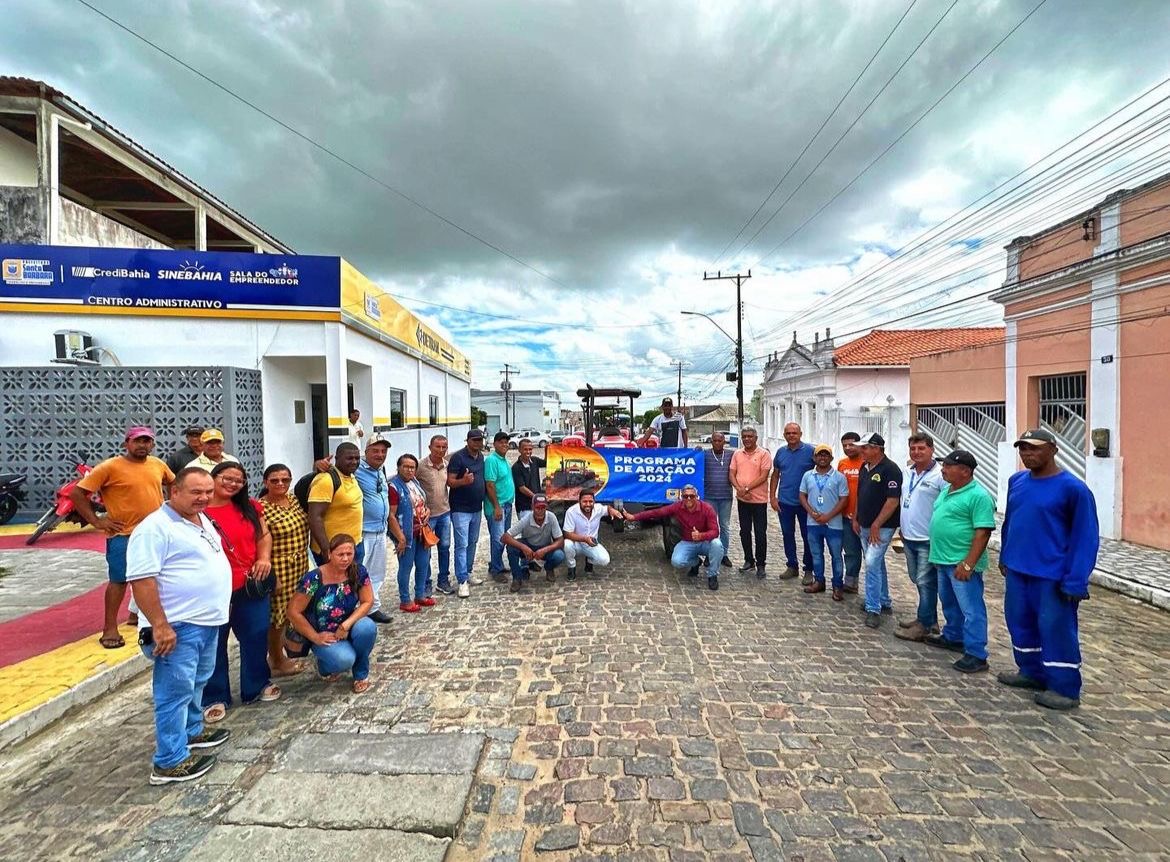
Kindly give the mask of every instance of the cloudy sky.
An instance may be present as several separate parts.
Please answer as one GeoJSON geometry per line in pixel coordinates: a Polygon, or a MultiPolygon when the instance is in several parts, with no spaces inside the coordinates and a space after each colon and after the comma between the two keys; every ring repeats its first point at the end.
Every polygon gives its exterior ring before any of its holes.
{"type": "Polygon", "coordinates": [[[732,400],[734,388],[720,381],[732,347],[713,325],[682,310],[704,311],[734,333],[734,284],[702,281],[703,270],[753,270],[744,294],[748,392],[760,379],[766,354],[831,325],[840,337],[873,326],[995,322],[998,308],[978,298],[1002,280],[1004,243],[1061,219],[1114,190],[1168,170],[1151,133],[1143,150],[1138,123],[1153,120],[1170,84],[1097,126],[1118,108],[1170,75],[1170,5],[1161,0],[1048,0],[1008,37],[1039,0],[583,0],[424,2],[409,0],[88,0],[107,15],[322,145],[315,148],[75,0],[4,0],[0,72],[46,79],[303,253],[340,254],[445,328],[475,363],[475,386],[496,388],[504,361],[522,369],[517,385],[572,391],[583,383],[638,385],[655,400],[675,388],[673,360],[685,360],[683,389],[690,401],[732,400]],[[325,153],[328,149],[463,228],[461,232],[325,153]],[[733,241],[784,173],[778,192],[733,241]],[[1067,143],[1016,181],[1009,179],[1067,143]]]}

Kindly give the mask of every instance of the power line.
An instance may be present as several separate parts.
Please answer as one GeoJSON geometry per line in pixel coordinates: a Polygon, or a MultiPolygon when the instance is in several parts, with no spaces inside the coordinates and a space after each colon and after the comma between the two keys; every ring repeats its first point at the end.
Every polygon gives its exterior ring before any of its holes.
{"type": "Polygon", "coordinates": [[[185,61],[86,0],[75,0],[81,5],[179,65],[232,98],[260,114],[313,147],[460,233],[554,284],[571,290],[568,285],[512,253],[468,229],[402,190],[388,183],[322,143],[276,116],[185,61]]]}

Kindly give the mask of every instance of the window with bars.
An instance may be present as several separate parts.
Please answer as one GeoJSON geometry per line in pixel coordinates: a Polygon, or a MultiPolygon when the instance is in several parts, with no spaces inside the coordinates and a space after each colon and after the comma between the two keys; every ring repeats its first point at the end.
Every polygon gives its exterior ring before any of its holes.
{"type": "Polygon", "coordinates": [[[1068,428],[1083,428],[1087,413],[1087,373],[1077,373],[1042,377],[1038,379],[1039,389],[1039,417],[1042,423],[1054,429],[1059,433],[1068,428]]]}

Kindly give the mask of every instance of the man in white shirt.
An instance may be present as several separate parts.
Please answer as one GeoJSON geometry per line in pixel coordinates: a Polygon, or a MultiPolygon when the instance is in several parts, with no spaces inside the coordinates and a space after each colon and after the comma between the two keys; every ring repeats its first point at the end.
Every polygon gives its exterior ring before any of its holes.
{"type": "Polygon", "coordinates": [[[180,470],[171,486],[170,500],[135,527],[128,544],[126,577],[140,610],[139,639],[144,654],[154,662],[152,686],[155,718],[156,748],[149,783],[155,785],[189,781],[201,777],[214,766],[216,757],[191,752],[219,747],[229,738],[227,729],[204,729],[201,703],[204,688],[214,669],[220,626],[227,624],[231,590],[231,568],[215,525],[202,513],[212,498],[213,481],[208,472],[197,466],[180,470]]]}
{"type": "Polygon", "coordinates": [[[609,565],[610,559],[608,552],[598,541],[599,528],[602,518],[608,514],[612,518],[622,519],[623,515],[620,511],[607,505],[597,505],[592,491],[581,491],[578,502],[568,509],[563,520],[564,551],[568,568],[568,580],[574,580],[577,574],[576,561],[579,552],[585,559],[584,570],[586,574],[592,573],[595,565],[603,567],[609,565]]]}
{"type": "Polygon", "coordinates": [[[363,426],[360,421],[360,410],[354,409],[349,412],[349,429],[346,441],[352,443],[359,448],[359,452],[364,449],[364,444],[363,439],[365,435],[363,426]]]}
{"type": "Polygon", "coordinates": [[[897,638],[919,642],[938,628],[938,576],[935,566],[929,562],[930,548],[930,525],[935,501],[947,484],[943,479],[941,469],[934,458],[934,440],[929,434],[918,432],[909,437],[910,464],[901,489],[901,504],[900,529],[908,573],[918,592],[919,600],[915,618],[901,621],[895,633],[897,638]]]}

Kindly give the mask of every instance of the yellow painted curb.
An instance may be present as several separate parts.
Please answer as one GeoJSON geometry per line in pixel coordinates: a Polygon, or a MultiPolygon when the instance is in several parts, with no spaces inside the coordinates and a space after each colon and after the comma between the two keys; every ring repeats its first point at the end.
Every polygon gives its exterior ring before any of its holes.
{"type": "Polygon", "coordinates": [[[33,709],[62,694],[100,672],[125,662],[141,654],[137,642],[137,628],[123,625],[119,630],[126,642],[126,646],[116,649],[105,649],[98,642],[100,633],[0,669],[0,724],[33,709]]]}
{"type": "MultiPolygon", "coordinates": [[[[0,536],[25,535],[31,534],[35,528],[35,524],[10,524],[8,525],[0,526],[0,536]]],[[[54,529],[52,533],[69,532],[80,532],[84,527],[71,522],[65,522],[54,529]]],[[[94,529],[88,525],[85,525],[84,529],[94,529]]]]}

